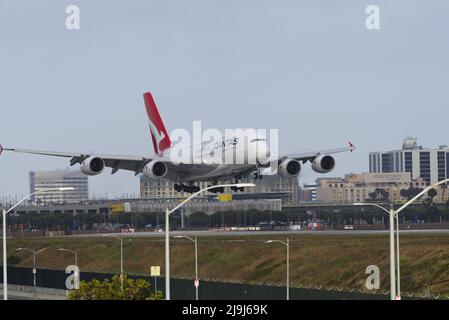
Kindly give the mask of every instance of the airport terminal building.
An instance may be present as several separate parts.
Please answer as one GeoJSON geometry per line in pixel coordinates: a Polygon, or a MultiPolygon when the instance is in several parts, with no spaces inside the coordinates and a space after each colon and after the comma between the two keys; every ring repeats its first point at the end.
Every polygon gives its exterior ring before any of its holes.
{"type": "Polygon", "coordinates": [[[38,205],[55,204],[74,204],[89,200],[88,199],[89,192],[88,189],[88,177],[79,171],[61,170],[55,170],[51,171],[33,171],[29,173],[30,185],[30,193],[37,191],[65,187],[71,187],[75,189],[63,192],[59,191],[50,191],[36,194],[31,199],[31,201],[38,205]]]}
{"type": "MultiPolygon", "coordinates": [[[[269,176],[264,176],[262,180],[254,180],[248,179],[243,182],[251,182],[256,184],[256,187],[248,187],[242,192],[230,192],[235,196],[234,198],[245,196],[247,200],[251,198],[256,199],[264,199],[262,198],[272,199],[276,198],[281,199],[283,203],[290,204],[297,203],[299,196],[299,186],[297,178],[284,178],[276,174],[269,176]]],[[[170,198],[186,198],[191,194],[185,193],[174,191],[174,182],[166,179],[151,179],[141,174],[140,183],[140,192],[141,198],[165,199],[170,198]]],[[[198,185],[201,189],[206,187],[211,183],[202,182],[198,185]]],[[[212,196],[217,194],[209,193],[205,193],[205,196],[212,196]]]]}
{"type": "Polygon", "coordinates": [[[425,149],[417,143],[417,138],[406,138],[403,143],[402,149],[393,151],[381,152],[371,152],[369,155],[369,171],[372,173],[393,173],[406,172],[411,173],[412,179],[416,179],[420,177],[428,184],[434,184],[449,177],[449,146],[443,145],[436,149],[425,149]]]}

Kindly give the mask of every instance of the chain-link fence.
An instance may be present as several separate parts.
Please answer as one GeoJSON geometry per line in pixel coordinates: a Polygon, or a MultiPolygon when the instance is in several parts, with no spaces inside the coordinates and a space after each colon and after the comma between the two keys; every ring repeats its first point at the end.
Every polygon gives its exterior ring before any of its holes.
{"type": "MultiPolygon", "coordinates": [[[[199,287],[199,299],[205,300],[281,300],[286,298],[286,288],[280,286],[258,285],[245,284],[230,282],[221,282],[209,280],[201,280],[199,287]]],[[[321,287],[315,287],[311,286],[308,288],[290,288],[290,299],[299,299],[303,300],[312,299],[335,299],[339,300],[350,299],[388,299],[387,293],[380,293],[370,294],[354,290],[352,291],[321,287]]],[[[66,280],[69,275],[63,270],[58,270],[38,269],[36,275],[36,282],[38,287],[52,288],[57,289],[66,289],[66,280]]],[[[171,279],[171,298],[177,300],[195,300],[195,289],[193,279],[171,279]]],[[[18,285],[33,286],[33,276],[32,269],[28,268],[14,267],[8,267],[8,283],[18,285]]],[[[129,275],[129,278],[139,279],[144,279],[150,283],[153,290],[156,288],[164,294],[165,288],[165,279],[161,277],[156,278],[152,277],[135,275],[129,275]]],[[[93,279],[101,280],[113,278],[114,274],[86,272],[81,272],[80,277],[81,281],[89,281],[93,279]]],[[[3,282],[2,276],[0,276],[0,281],[3,282]]]]}

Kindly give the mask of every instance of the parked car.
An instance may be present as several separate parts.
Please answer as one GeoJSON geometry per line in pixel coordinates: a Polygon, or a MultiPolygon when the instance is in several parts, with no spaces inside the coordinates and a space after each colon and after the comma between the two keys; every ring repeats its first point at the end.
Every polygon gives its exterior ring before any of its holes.
{"type": "Polygon", "coordinates": [[[289,229],[293,231],[300,231],[301,229],[301,225],[299,224],[292,224],[294,225],[290,225],[289,229]]]}

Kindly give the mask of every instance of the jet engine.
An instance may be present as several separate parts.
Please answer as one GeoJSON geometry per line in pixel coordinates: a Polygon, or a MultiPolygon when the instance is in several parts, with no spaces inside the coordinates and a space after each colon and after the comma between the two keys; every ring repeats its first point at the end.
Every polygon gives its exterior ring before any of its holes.
{"type": "Polygon", "coordinates": [[[301,165],[300,162],[294,159],[286,159],[279,164],[278,169],[278,174],[284,178],[295,177],[299,175],[301,169],[301,165]]]}
{"type": "Polygon", "coordinates": [[[96,157],[89,157],[81,163],[81,165],[80,169],[83,174],[91,176],[97,175],[101,173],[104,169],[105,165],[103,159],[96,157]]]}
{"type": "Polygon", "coordinates": [[[146,165],[145,166],[143,170],[143,174],[148,177],[153,179],[162,178],[166,176],[168,172],[168,170],[167,166],[164,162],[156,160],[153,160],[146,165]]]}
{"type": "Polygon", "coordinates": [[[335,166],[335,160],[332,156],[328,155],[320,155],[313,160],[312,164],[312,168],[315,172],[320,173],[327,173],[333,170],[335,166]]]}

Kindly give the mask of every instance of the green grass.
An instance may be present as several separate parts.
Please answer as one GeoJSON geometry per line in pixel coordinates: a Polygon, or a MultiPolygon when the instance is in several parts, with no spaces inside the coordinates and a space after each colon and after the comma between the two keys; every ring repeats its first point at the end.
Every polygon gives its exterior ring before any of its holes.
{"type": "MultiPolygon", "coordinates": [[[[366,279],[365,268],[372,264],[379,266],[381,273],[381,288],[385,290],[389,289],[389,246],[388,237],[384,235],[352,235],[331,236],[298,234],[290,237],[290,274],[292,283],[306,285],[313,284],[348,288],[363,289],[366,279]]],[[[246,236],[231,239],[246,240],[242,242],[224,240],[229,238],[199,237],[199,271],[201,279],[233,280],[250,283],[276,283],[283,284],[285,280],[285,250],[283,246],[263,243],[264,237],[258,236],[246,236]]],[[[78,250],[81,271],[110,272],[120,272],[120,248],[118,239],[97,237],[91,238],[82,238],[66,237],[64,238],[37,238],[11,239],[8,243],[8,256],[19,255],[17,266],[31,267],[32,258],[27,252],[15,253],[14,248],[22,247],[46,249],[37,256],[38,267],[53,269],[63,269],[69,264],[73,263],[73,255],[56,251],[62,247],[78,250]]],[[[449,274],[449,234],[415,234],[401,236],[401,287],[403,291],[423,292],[425,285],[430,283],[432,293],[449,293],[449,274]]],[[[125,262],[125,270],[132,274],[148,274],[151,265],[160,265],[162,273],[164,269],[164,245],[163,238],[134,238],[131,242],[127,239],[124,244],[125,262]]],[[[173,277],[183,277],[194,278],[194,247],[189,241],[172,240],[171,245],[171,269],[173,277]]],[[[273,237],[284,241],[284,237],[273,237]]]]}

